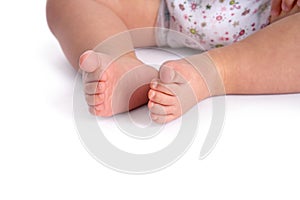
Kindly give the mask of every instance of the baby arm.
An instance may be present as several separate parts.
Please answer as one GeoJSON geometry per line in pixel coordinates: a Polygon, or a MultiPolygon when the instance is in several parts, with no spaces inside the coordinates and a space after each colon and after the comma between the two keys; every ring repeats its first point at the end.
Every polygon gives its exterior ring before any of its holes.
{"type": "Polygon", "coordinates": [[[241,41],[225,47],[214,49],[204,53],[187,57],[184,59],[169,61],[162,65],[159,72],[159,79],[154,80],[150,85],[149,100],[148,106],[150,111],[152,120],[159,123],[165,123],[177,118],[187,111],[198,102],[210,96],[229,94],[268,94],[291,93],[300,92],[300,36],[299,32],[300,28],[300,13],[285,18],[274,23],[241,41]],[[223,80],[225,92],[219,80],[219,76],[223,80]]]}
{"type": "Polygon", "coordinates": [[[226,91],[227,94],[267,94],[290,93],[300,92],[300,35],[299,33],[300,29],[300,14],[295,14],[274,23],[262,30],[243,40],[242,41],[226,47],[209,51],[210,56],[212,57],[217,67],[225,72],[224,79],[226,91]]]}

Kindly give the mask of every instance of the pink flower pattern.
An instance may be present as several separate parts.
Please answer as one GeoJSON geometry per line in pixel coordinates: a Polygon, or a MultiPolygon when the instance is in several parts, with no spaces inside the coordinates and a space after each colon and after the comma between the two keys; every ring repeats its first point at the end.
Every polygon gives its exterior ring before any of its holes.
{"type": "Polygon", "coordinates": [[[190,40],[184,40],[184,46],[197,49],[208,50],[213,48],[225,46],[241,40],[245,38],[268,25],[270,21],[270,12],[271,0],[165,0],[167,5],[170,17],[169,28],[190,36],[190,40]]]}

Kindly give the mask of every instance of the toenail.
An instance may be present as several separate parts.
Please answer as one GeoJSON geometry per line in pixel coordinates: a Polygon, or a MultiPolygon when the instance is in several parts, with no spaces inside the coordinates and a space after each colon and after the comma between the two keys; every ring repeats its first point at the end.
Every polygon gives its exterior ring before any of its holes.
{"type": "Polygon", "coordinates": [[[97,105],[95,108],[97,109],[95,110],[102,111],[104,109],[104,105],[102,104],[101,105],[97,105]]]}
{"type": "Polygon", "coordinates": [[[152,99],[155,95],[156,94],[152,91],[150,91],[149,95],[149,99],[152,99]]]}
{"type": "Polygon", "coordinates": [[[170,75],[169,73],[170,77],[170,80],[173,80],[175,76],[175,73],[173,69],[170,69],[170,75]]]}
{"type": "Polygon", "coordinates": [[[156,82],[152,82],[151,85],[152,88],[157,88],[158,83],[156,82]]]}
{"type": "Polygon", "coordinates": [[[86,72],[94,72],[100,65],[99,56],[93,51],[90,50],[86,52],[79,58],[79,63],[80,69],[86,72]]]}
{"type": "Polygon", "coordinates": [[[282,10],[284,11],[288,11],[289,8],[288,7],[284,2],[282,5],[282,10]]]}
{"type": "Polygon", "coordinates": [[[150,101],[149,106],[151,109],[154,105],[154,103],[152,102],[151,103],[150,101]]]}
{"type": "Polygon", "coordinates": [[[86,60],[88,56],[88,55],[93,51],[89,50],[85,52],[80,56],[79,61],[79,65],[81,66],[85,60],[86,60]]]}

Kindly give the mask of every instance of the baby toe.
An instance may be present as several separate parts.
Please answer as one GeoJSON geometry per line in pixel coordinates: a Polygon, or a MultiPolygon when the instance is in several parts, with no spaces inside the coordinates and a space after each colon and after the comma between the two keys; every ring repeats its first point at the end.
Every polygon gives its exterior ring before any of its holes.
{"type": "Polygon", "coordinates": [[[112,116],[112,112],[107,111],[106,106],[105,108],[105,104],[99,104],[101,105],[93,106],[89,106],[89,112],[94,115],[102,117],[110,117],[112,116]]]}
{"type": "Polygon", "coordinates": [[[99,56],[94,51],[90,50],[88,50],[81,55],[79,59],[79,65],[82,70],[86,72],[92,72],[96,70],[99,66],[100,64],[99,60],[99,56]]]}
{"type": "Polygon", "coordinates": [[[94,115],[97,116],[101,116],[101,111],[103,110],[100,110],[100,106],[97,106],[97,109],[96,106],[89,106],[89,112],[94,115]]]}
{"type": "Polygon", "coordinates": [[[103,82],[107,81],[107,76],[106,72],[102,69],[101,68],[97,68],[94,72],[88,73],[84,73],[83,80],[84,83],[99,82],[103,82]]]}
{"type": "Polygon", "coordinates": [[[159,115],[166,115],[175,113],[176,107],[174,106],[167,106],[155,103],[151,101],[149,101],[148,106],[149,109],[151,113],[153,113],[159,115]]]}
{"type": "Polygon", "coordinates": [[[160,68],[159,73],[159,77],[162,82],[167,83],[172,83],[173,81],[174,76],[175,78],[175,71],[171,68],[168,66],[164,65],[160,68]]]}
{"type": "Polygon", "coordinates": [[[160,82],[158,82],[154,81],[156,82],[151,82],[150,84],[150,88],[153,90],[163,93],[173,96],[171,95],[174,95],[174,88],[175,90],[174,86],[171,86],[171,84],[167,85],[169,84],[164,84],[160,82]]]}
{"type": "Polygon", "coordinates": [[[172,105],[176,104],[176,97],[171,95],[169,95],[165,93],[160,92],[152,89],[150,89],[148,95],[149,99],[153,102],[164,105],[172,105]]]}
{"type": "Polygon", "coordinates": [[[286,12],[290,11],[295,3],[295,1],[293,0],[284,0],[286,1],[282,1],[282,10],[286,11],[286,12]]]}
{"type": "Polygon", "coordinates": [[[164,83],[169,83],[167,84],[174,83],[186,83],[186,80],[179,74],[177,70],[181,68],[180,67],[179,64],[175,61],[169,61],[165,63],[161,66],[159,73],[159,76],[160,80],[164,83]]]}
{"type": "Polygon", "coordinates": [[[85,93],[90,95],[102,93],[105,91],[105,82],[91,82],[93,83],[89,83],[85,84],[84,89],[85,93]]]}
{"type": "Polygon", "coordinates": [[[160,80],[158,79],[153,79],[150,83],[150,88],[154,90],[158,90],[156,89],[160,86],[159,85],[160,80]]]}
{"type": "Polygon", "coordinates": [[[169,122],[175,119],[176,118],[172,115],[158,115],[151,113],[150,116],[153,121],[160,124],[164,124],[169,122]]]}
{"type": "Polygon", "coordinates": [[[104,96],[105,98],[104,94],[88,95],[87,93],[85,96],[87,104],[91,106],[100,105],[98,104],[103,104],[104,100],[104,96]]]}
{"type": "Polygon", "coordinates": [[[104,109],[104,104],[99,104],[101,105],[96,105],[95,107],[96,111],[103,111],[104,109]]]}

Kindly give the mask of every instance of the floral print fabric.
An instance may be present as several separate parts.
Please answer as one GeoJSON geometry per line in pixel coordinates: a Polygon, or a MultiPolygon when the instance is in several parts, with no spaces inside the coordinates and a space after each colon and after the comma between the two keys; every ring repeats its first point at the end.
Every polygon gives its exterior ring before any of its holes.
{"type": "Polygon", "coordinates": [[[167,45],[173,47],[188,47],[198,49],[205,51],[213,48],[225,46],[241,40],[243,39],[269,24],[270,18],[271,0],[163,0],[162,2],[158,18],[158,27],[165,28],[157,32],[157,40],[159,46],[167,45]]]}

